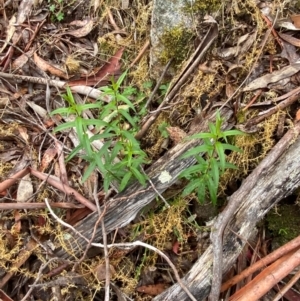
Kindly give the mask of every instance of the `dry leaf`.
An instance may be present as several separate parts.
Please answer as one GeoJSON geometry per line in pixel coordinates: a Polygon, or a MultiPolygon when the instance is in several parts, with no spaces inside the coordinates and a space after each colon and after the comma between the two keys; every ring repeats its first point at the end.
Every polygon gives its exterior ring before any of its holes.
{"type": "Polygon", "coordinates": [[[248,85],[244,87],[243,92],[254,90],[267,87],[269,84],[277,82],[283,79],[288,78],[296,73],[300,70],[300,63],[295,63],[281,69],[281,70],[274,71],[273,73],[267,74],[254,80],[248,85]]]}
{"type": "Polygon", "coordinates": [[[141,286],[136,289],[139,292],[147,294],[152,296],[156,296],[160,294],[167,288],[168,288],[168,285],[163,283],[157,283],[159,284],[149,285],[141,286]]]}
{"type": "Polygon", "coordinates": [[[32,182],[30,176],[30,174],[27,174],[20,180],[17,191],[17,196],[16,198],[17,202],[25,202],[29,200],[32,197],[33,193],[33,187],[32,182]]]}
{"type": "Polygon", "coordinates": [[[299,121],[300,119],[300,109],[299,109],[296,114],[296,121],[299,121]]]}
{"type": "Polygon", "coordinates": [[[5,42],[3,46],[0,50],[0,52],[1,54],[6,47],[8,42],[10,41],[14,34],[16,29],[15,25],[16,21],[16,17],[17,16],[13,15],[9,22],[7,29],[5,42]]]}
{"type": "Polygon", "coordinates": [[[89,20],[88,20],[87,24],[86,24],[82,27],[76,30],[70,31],[65,33],[65,34],[74,36],[75,37],[80,38],[85,36],[90,33],[93,28],[93,20],[91,19],[89,20]]]}
{"type": "Polygon", "coordinates": [[[47,115],[47,111],[45,109],[31,101],[27,101],[26,103],[42,118],[45,118],[47,115]]]}
{"type": "Polygon", "coordinates": [[[298,14],[296,15],[294,15],[290,16],[291,19],[293,23],[296,28],[300,28],[300,15],[298,14]]]}
{"type": "Polygon", "coordinates": [[[66,79],[68,79],[69,78],[65,71],[64,71],[53,65],[52,65],[38,56],[35,51],[34,56],[34,60],[37,66],[42,70],[46,72],[47,71],[53,75],[66,79]]]}
{"type": "MultiPolygon", "coordinates": [[[[106,267],[105,263],[99,265],[95,268],[96,278],[100,281],[102,281],[106,279],[106,267]]],[[[110,271],[110,277],[112,277],[116,272],[113,266],[111,265],[109,265],[110,271]]]]}
{"type": "Polygon", "coordinates": [[[125,48],[121,48],[121,49],[117,51],[115,55],[111,57],[109,61],[95,74],[86,78],[78,80],[69,81],[68,84],[70,86],[98,86],[96,87],[102,86],[107,84],[109,76],[113,75],[117,75],[120,74],[120,60],[122,56],[124,49],[125,48]]]}
{"type": "Polygon", "coordinates": [[[29,136],[26,128],[24,127],[19,126],[18,128],[19,134],[20,132],[20,135],[24,141],[25,141],[28,146],[29,142],[29,136]]]}
{"type": "Polygon", "coordinates": [[[56,148],[48,148],[44,153],[41,163],[41,164],[38,170],[42,172],[44,172],[49,166],[49,165],[54,159],[57,154],[57,152],[56,148]]]}
{"type": "Polygon", "coordinates": [[[29,59],[29,57],[31,57],[34,51],[34,49],[31,50],[23,54],[14,60],[12,64],[12,68],[13,70],[22,68],[28,61],[29,59]]]}
{"type": "Polygon", "coordinates": [[[176,145],[182,141],[187,135],[185,132],[178,127],[167,127],[166,129],[170,137],[170,138],[176,145]]]}

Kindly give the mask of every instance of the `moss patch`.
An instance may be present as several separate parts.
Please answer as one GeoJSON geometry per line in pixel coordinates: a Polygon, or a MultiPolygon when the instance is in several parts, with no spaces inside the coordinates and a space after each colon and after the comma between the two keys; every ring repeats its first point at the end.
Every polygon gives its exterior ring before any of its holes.
{"type": "Polygon", "coordinates": [[[173,59],[173,65],[178,65],[184,61],[187,57],[188,53],[190,49],[191,41],[194,35],[192,31],[181,26],[176,26],[171,29],[165,31],[162,35],[160,39],[164,49],[161,54],[160,60],[163,64],[167,64],[170,59],[173,59]]]}
{"type": "Polygon", "coordinates": [[[273,210],[268,214],[266,219],[268,224],[268,227],[275,237],[275,243],[282,245],[293,239],[299,235],[300,229],[299,231],[300,217],[300,210],[297,206],[289,205],[281,205],[277,210],[273,210]]]}

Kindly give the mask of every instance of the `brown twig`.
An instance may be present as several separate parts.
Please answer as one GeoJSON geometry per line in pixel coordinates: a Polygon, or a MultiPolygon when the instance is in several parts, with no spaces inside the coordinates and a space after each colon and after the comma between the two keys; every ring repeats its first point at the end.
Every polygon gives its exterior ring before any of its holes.
{"type": "Polygon", "coordinates": [[[251,119],[246,123],[245,128],[250,128],[255,125],[256,125],[264,120],[268,117],[280,110],[282,110],[295,102],[299,99],[300,90],[299,90],[292,96],[291,96],[285,100],[276,105],[275,107],[271,108],[264,112],[261,112],[260,115],[255,117],[251,119]]]}
{"type": "Polygon", "coordinates": [[[272,301],[277,301],[281,300],[284,296],[285,293],[299,280],[300,276],[300,269],[290,280],[284,287],[280,289],[280,290],[277,294],[273,299],[272,301]]]}
{"type": "Polygon", "coordinates": [[[266,257],[262,258],[258,261],[245,270],[240,274],[232,278],[224,283],[221,288],[221,292],[223,292],[227,290],[234,285],[255,272],[265,267],[279,258],[291,251],[299,247],[300,245],[300,236],[298,236],[298,237],[289,242],[268,255],[266,257]]]}
{"type": "Polygon", "coordinates": [[[139,52],[138,54],[131,64],[130,64],[129,68],[132,68],[143,56],[150,45],[150,41],[148,40],[147,40],[140,51],[139,52]]]}
{"type": "MultiPolygon", "coordinates": [[[[43,203],[33,203],[20,202],[16,203],[0,203],[0,210],[13,210],[32,209],[41,209],[46,208],[46,205],[43,203]]],[[[65,209],[76,209],[85,208],[85,206],[80,204],[76,205],[76,204],[62,202],[64,203],[59,203],[54,202],[49,204],[51,204],[51,207],[65,209]]]]}
{"type": "Polygon", "coordinates": [[[264,295],[275,285],[282,279],[285,277],[300,264],[300,249],[296,249],[283,256],[266,268],[249,283],[240,290],[230,297],[229,301],[241,301],[258,300],[264,295]]]}
{"type": "Polygon", "coordinates": [[[31,168],[30,167],[31,174],[44,181],[46,181],[53,186],[58,189],[65,193],[66,193],[75,197],[75,199],[85,206],[93,211],[97,210],[96,206],[90,201],[84,197],[74,189],[67,185],[62,184],[60,181],[56,180],[53,176],[45,174],[31,168]]]}
{"type": "Polygon", "coordinates": [[[1,183],[0,184],[0,193],[4,191],[10,187],[15,183],[19,181],[26,175],[30,173],[30,169],[28,168],[26,168],[18,172],[14,175],[9,178],[10,179],[5,180],[1,183]]]}

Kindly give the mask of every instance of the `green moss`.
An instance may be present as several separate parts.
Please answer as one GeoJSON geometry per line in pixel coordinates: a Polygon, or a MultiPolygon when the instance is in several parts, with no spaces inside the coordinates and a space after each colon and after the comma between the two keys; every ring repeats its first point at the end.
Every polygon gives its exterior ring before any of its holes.
{"type": "Polygon", "coordinates": [[[220,9],[221,4],[222,6],[222,1],[218,0],[195,0],[192,4],[188,1],[186,1],[186,6],[185,4],[184,10],[185,12],[194,13],[209,13],[214,12],[220,9]]]}
{"type": "Polygon", "coordinates": [[[280,245],[282,245],[298,236],[300,231],[299,227],[300,221],[300,210],[297,206],[289,205],[283,205],[278,208],[278,212],[271,211],[267,216],[268,229],[273,232],[274,238],[280,245]]]}
{"type": "Polygon", "coordinates": [[[171,29],[164,32],[161,37],[160,40],[164,48],[160,56],[160,60],[164,65],[171,59],[173,59],[173,65],[178,65],[187,58],[188,53],[192,44],[191,42],[193,35],[192,31],[181,26],[176,26],[171,29]]]}

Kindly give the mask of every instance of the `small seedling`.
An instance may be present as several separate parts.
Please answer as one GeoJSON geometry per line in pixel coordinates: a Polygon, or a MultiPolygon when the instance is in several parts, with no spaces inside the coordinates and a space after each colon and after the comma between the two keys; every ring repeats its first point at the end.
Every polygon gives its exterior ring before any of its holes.
{"type": "Polygon", "coordinates": [[[217,202],[217,194],[219,183],[219,176],[224,173],[225,169],[230,168],[236,169],[236,165],[226,162],[225,153],[226,150],[241,152],[241,150],[235,146],[228,143],[228,136],[234,136],[243,134],[241,131],[235,130],[222,131],[222,120],[219,113],[217,111],[215,124],[209,123],[210,132],[196,134],[189,137],[189,139],[203,139],[203,144],[188,151],[183,155],[183,158],[187,158],[193,156],[197,159],[197,163],[183,171],[180,176],[186,178],[189,182],[183,192],[183,197],[195,191],[196,191],[199,201],[204,202],[208,191],[211,201],[215,206],[217,202]]]}
{"type": "Polygon", "coordinates": [[[101,100],[101,99],[95,103],[87,104],[77,104],[69,87],[67,87],[67,93],[61,97],[68,103],[68,107],[56,109],[51,114],[59,114],[67,116],[72,115],[74,120],[62,124],[55,128],[55,131],[63,131],[69,129],[75,128],[79,139],[79,144],[69,155],[67,160],[71,160],[75,155],[79,155],[89,164],[82,178],[82,182],[86,181],[89,176],[95,169],[99,169],[103,177],[104,190],[108,191],[111,181],[115,180],[119,182],[119,190],[122,191],[133,178],[137,179],[141,184],[145,185],[146,181],[146,176],[140,171],[140,166],[148,162],[145,152],[141,150],[139,143],[134,136],[138,129],[136,121],[130,114],[132,112],[138,115],[139,113],[129,98],[129,93],[130,89],[127,89],[125,95],[121,91],[121,85],[126,76],[127,72],[124,72],[116,82],[112,77],[111,85],[101,88],[103,95],[111,95],[111,100],[108,104],[101,100]],[[94,109],[98,112],[98,118],[92,119],[85,119],[83,116],[84,110],[94,109]],[[103,147],[99,150],[93,148],[92,142],[100,139],[103,143],[103,147]],[[99,132],[90,138],[87,133],[89,126],[92,126],[99,132]]]}

